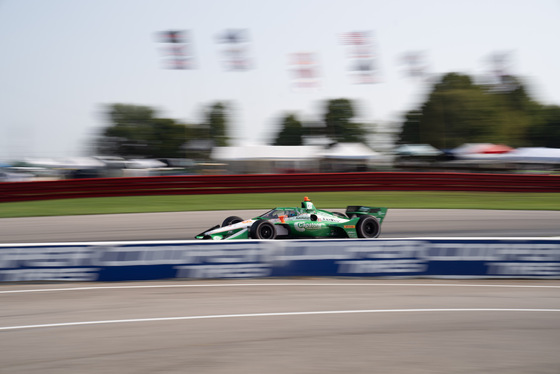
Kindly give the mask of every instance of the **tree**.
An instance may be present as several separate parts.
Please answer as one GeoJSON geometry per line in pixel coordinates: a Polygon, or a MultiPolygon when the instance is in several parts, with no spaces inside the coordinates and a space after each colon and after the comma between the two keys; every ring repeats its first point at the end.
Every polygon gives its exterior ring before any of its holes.
{"type": "Polygon", "coordinates": [[[273,145],[303,145],[303,134],[304,130],[302,124],[296,117],[294,114],[288,114],[283,118],[282,123],[282,128],[278,134],[276,139],[273,145]]]}
{"type": "Polygon", "coordinates": [[[325,127],[325,135],[333,140],[345,142],[356,142],[361,141],[366,133],[361,124],[351,122],[351,121],[355,114],[352,102],[347,99],[341,98],[330,100],[326,103],[324,118],[325,127]]]}
{"type": "Polygon", "coordinates": [[[155,110],[149,107],[125,104],[111,104],[108,109],[108,115],[111,125],[103,129],[101,135],[97,140],[97,152],[104,155],[112,155],[126,157],[168,158],[185,157],[181,148],[188,136],[189,128],[185,125],[176,123],[173,119],[157,118],[155,110]]]}
{"type": "Polygon", "coordinates": [[[216,146],[227,146],[229,139],[226,133],[227,127],[227,120],[226,107],[222,102],[217,102],[211,106],[206,115],[206,125],[208,128],[209,138],[213,140],[216,146]]]}
{"type": "Polygon", "coordinates": [[[183,158],[186,156],[183,147],[191,132],[187,126],[176,123],[174,120],[165,118],[156,118],[153,122],[153,134],[151,146],[152,157],[159,158],[183,158]]]}
{"type": "Polygon", "coordinates": [[[530,146],[556,148],[560,147],[560,106],[544,106],[539,113],[538,123],[527,130],[527,136],[530,146]]]}
{"type": "Polygon", "coordinates": [[[422,117],[422,110],[413,110],[406,113],[403,125],[403,129],[400,136],[400,143],[405,144],[420,144],[424,143],[420,126],[421,121],[422,117]]]}
{"type": "Polygon", "coordinates": [[[448,73],[435,85],[426,102],[417,110],[410,111],[406,114],[401,132],[399,143],[427,143],[439,148],[453,148],[465,143],[485,142],[504,143],[513,146],[524,145],[527,128],[534,122],[530,113],[535,109],[535,103],[528,97],[523,86],[518,80],[511,78],[507,89],[495,90],[492,86],[476,85],[469,76],[456,73],[448,73]]]}

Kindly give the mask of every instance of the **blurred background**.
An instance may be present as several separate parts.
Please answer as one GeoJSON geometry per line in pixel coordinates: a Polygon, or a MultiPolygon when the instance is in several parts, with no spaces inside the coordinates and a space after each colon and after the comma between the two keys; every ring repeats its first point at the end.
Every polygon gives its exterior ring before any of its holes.
{"type": "Polygon", "coordinates": [[[560,53],[555,46],[559,28],[560,4],[557,0],[448,2],[435,0],[417,1],[284,1],[280,4],[260,1],[110,0],[1,0],[0,5],[0,181],[129,176],[204,174],[337,172],[386,170],[553,173],[560,171],[560,53]]]}

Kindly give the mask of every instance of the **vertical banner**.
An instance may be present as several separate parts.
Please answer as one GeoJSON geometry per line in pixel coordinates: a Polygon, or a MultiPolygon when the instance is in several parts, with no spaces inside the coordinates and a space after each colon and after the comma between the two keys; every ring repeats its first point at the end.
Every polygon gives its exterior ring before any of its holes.
{"type": "Polygon", "coordinates": [[[510,75],[509,70],[510,61],[511,57],[509,52],[495,52],[490,55],[489,59],[491,66],[491,72],[500,82],[503,81],[504,77],[510,75]]]}
{"type": "Polygon", "coordinates": [[[428,76],[428,69],[424,52],[420,51],[409,51],[402,56],[402,62],[405,66],[405,73],[407,77],[412,78],[416,78],[423,79],[428,76]]]}
{"type": "Polygon", "coordinates": [[[372,84],[378,82],[378,69],[376,65],[374,50],[372,31],[358,31],[356,32],[350,32],[342,34],[342,44],[347,46],[347,53],[349,61],[349,74],[354,84],[372,84]]]}
{"type": "Polygon", "coordinates": [[[164,45],[163,49],[162,49],[164,57],[163,64],[164,68],[169,69],[177,69],[181,70],[194,69],[194,57],[192,51],[191,35],[189,31],[185,30],[170,30],[168,31],[160,32],[158,35],[158,42],[164,45]]]}
{"type": "Polygon", "coordinates": [[[315,53],[307,52],[300,52],[296,53],[289,54],[289,68],[292,78],[292,86],[297,89],[316,89],[320,87],[319,76],[319,66],[318,59],[315,53]]]}
{"type": "Polygon", "coordinates": [[[510,71],[511,67],[512,52],[495,52],[490,55],[489,60],[491,68],[490,74],[494,83],[494,90],[500,92],[510,92],[518,88],[517,82],[513,79],[510,71]]]}
{"type": "Polygon", "coordinates": [[[220,52],[222,57],[222,63],[226,71],[245,71],[251,69],[251,61],[249,57],[249,44],[250,40],[249,35],[249,31],[245,29],[229,29],[220,34],[218,38],[218,42],[222,47],[220,52]]]}

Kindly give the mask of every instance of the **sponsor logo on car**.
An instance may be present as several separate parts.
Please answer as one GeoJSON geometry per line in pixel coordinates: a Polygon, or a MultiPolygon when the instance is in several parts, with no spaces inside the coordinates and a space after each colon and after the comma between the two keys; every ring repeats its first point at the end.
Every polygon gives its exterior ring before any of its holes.
{"type": "Polygon", "coordinates": [[[319,217],[320,222],[321,221],[330,222],[338,222],[339,220],[339,219],[327,217],[319,217]]]}
{"type": "Polygon", "coordinates": [[[355,229],[355,225],[344,225],[344,228],[351,229],[355,229]]]}
{"type": "Polygon", "coordinates": [[[306,230],[314,230],[321,229],[324,225],[320,223],[313,223],[303,222],[299,222],[294,225],[294,226],[296,230],[302,232],[306,230]]]}

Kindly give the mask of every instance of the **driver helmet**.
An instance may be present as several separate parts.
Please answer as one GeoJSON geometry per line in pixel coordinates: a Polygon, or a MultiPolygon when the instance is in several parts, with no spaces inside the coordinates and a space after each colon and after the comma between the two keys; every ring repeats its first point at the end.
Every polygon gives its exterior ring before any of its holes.
{"type": "Polygon", "coordinates": [[[315,210],[314,204],[312,203],[310,199],[306,196],[305,198],[304,196],[304,200],[302,203],[302,208],[306,209],[307,210],[315,210]]]}

